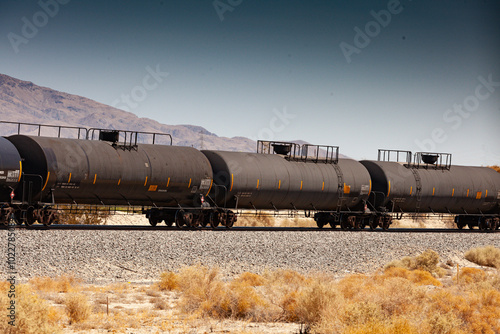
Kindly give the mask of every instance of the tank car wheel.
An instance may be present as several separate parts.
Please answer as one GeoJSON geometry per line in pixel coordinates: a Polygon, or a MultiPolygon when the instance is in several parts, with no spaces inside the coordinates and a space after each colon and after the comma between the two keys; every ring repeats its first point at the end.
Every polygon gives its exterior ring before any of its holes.
{"type": "Polygon", "coordinates": [[[500,222],[500,218],[493,218],[492,223],[491,230],[494,230],[499,229],[500,222]]]}
{"type": "Polygon", "coordinates": [[[328,223],[329,223],[331,229],[336,229],[336,225],[337,225],[334,218],[331,218],[328,223]]]}
{"type": "Polygon", "coordinates": [[[35,223],[36,219],[35,209],[33,207],[29,207],[26,212],[25,215],[25,224],[29,226],[33,225],[35,223]]]}
{"type": "Polygon", "coordinates": [[[478,223],[479,230],[484,231],[488,229],[489,225],[489,219],[480,218],[479,222],[478,223]]]}
{"type": "Polygon", "coordinates": [[[193,214],[189,212],[185,212],[181,215],[183,215],[183,219],[184,223],[187,227],[191,227],[192,228],[197,226],[197,222],[193,219],[193,214]]]}
{"type": "Polygon", "coordinates": [[[168,219],[165,219],[163,220],[166,226],[168,227],[172,227],[173,224],[172,219],[166,218],[168,219]]]}
{"type": "Polygon", "coordinates": [[[370,230],[375,230],[378,226],[378,218],[373,216],[369,218],[368,223],[368,224],[370,228],[370,230]]]}
{"type": "Polygon", "coordinates": [[[226,219],[226,223],[225,225],[228,229],[233,227],[235,220],[236,222],[236,217],[233,212],[228,212],[227,215],[226,219]]]}
{"type": "Polygon", "coordinates": [[[150,217],[149,220],[150,225],[153,226],[157,226],[157,225],[160,220],[159,218],[155,217],[150,217]]]}
{"type": "Polygon", "coordinates": [[[385,216],[381,218],[382,220],[382,228],[385,232],[386,231],[388,230],[392,220],[392,217],[388,216],[385,216]]]}
{"type": "Polygon", "coordinates": [[[219,225],[219,214],[216,212],[211,212],[209,216],[209,223],[210,227],[214,229],[218,227],[219,225]]]}
{"type": "Polygon", "coordinates": [[[180,210],[179,209],[176,213],[175,218],[175,223],[177,228],[183,228],[184,224],[185,225],[183,217],[184,217],[183,212],[180,210]]]}

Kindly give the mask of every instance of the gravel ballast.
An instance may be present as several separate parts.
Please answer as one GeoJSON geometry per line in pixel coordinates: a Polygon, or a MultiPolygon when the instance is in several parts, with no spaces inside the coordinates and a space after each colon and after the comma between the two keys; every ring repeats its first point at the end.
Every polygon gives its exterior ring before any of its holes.
{"type": "MultiPolygon", "coordinates": [[[[419,254],[427,249],[434,249],[440,256],[441,263],[449,260],[462,265],[473,265],[463,258],[464,252],[472,248],[490,245],[500,247],[499,234],[433,233],[385,233],[326,231],[301,232],[185,231],[89,231],[27,230],[15,230],[15,267],[18,279],[24,280],[37,276],[55,276],[63,274],[72,274],[88,283],[106,283],[118,281],[147,282],[158,280],[162,271],[179,269],[184,266],[197,264],[220,267],[223,274],[229,276],[247,271],[258,273],[279,268],[296,270],[300,272],[325,272],[342,276],[348,273],[371,273],[392,260],[419,254]]],[[[3,272],[7,274],[7,254],[8,230],[2,230],[0,244],[4,251],[3,272]]]]}

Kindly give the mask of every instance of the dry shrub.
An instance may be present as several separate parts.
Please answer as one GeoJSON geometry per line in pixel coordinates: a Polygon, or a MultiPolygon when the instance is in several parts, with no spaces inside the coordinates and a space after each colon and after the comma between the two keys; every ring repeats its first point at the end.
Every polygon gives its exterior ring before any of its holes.
{"type": "MultiPolygon", "coordinates": [[[[472,268],[467,267],[460,269],[460,270],[458,274],[458,281],[465,284],[476,283],[484,281],[486,278],[486,274],[483,270],[476,268],[472,268]]],[[[457,280],[456,277],[455,280],[457,280]]]]}
{"type": "Polygon", "coordinates": [[[30,279],[28,283],[36,290],[42,292],[51,292],[64,293],[76,291],[81,283],[81,280],[76,278],[72,275],[59,275],[55,279],[45,276],[41,277],[37,277],[30,279]]]}
{"type": "Polygon", "coordinates": [[[179,279],[177,274],[173,272],[168,271],[166,272],[161,273],[160,278],[160,282],[158,283],[158,287],[160,291],[171,291],[179,288],[179,279]]]}
{"type": "Polygon", "coordinates": [[[233,282],[237,283],[244,284],[251,286],[261,286],[265,284],[267,280],[263,277],[257,274],[248,272],[244,272],[238,276],[233,282]]]}
{"type": "Polygon", "coordinates": [[[500,292],[486,288],[476,287],[476,290],[465,291],[457,289],[436,290],[434,294],[430,294],[430,308],[427,322],[432,326],[439,326],[443,328],[442,333],[456,333],[453,331],[446,332],[444,329],[453,327],[459,325],[460,333],[496,333],[500,332],[500,298],[500,292]],[[435,318],[439,318],[437,322],[435,318]]]}
{"type": "Polygon", "coordinates": [[[325,283],[319,280],[314,280],[313,282],[299,291],[296,298],[296,304],[294,308],[288,308],[295,313],[289,315],[289,318],[297,318],[298,322],[306,324],[308,326],[312,326],[320,322],[325,312],[329,310],[336,309],[341,302],[342,298],[339,293],[335,290],[331,284],[325,283]]]}
{"type": "Polygon", "coordinates": [[[60,332],[61,328],[57,324],[62,319],[62,315],[57,308],[50,306],[46,301],[42,299],[27,285],[16,285],[15,292],[15,299],[8,298],[9,285],[2,284],[0,292],[0,307],[2,311],[3,318],[0,322],[0,331],[4,333],[21,333],[32,334],[55,333],[60,332]],[[11,300],[15,300],[15,326],[11,326],[8,322],[12,320],[7,317],[10,313],[8,310],[11,300]]]}
{"type": "Polygon", "coordinates": [[[494,267],[495,268],[500,269],[500,249],[493,246],[488,246],[484,247],[474,248],[465,253],[465,258],[470,261],[479,265],[484,266],[494,267]]]}
{"type": "Polygon", "coordinates": [[[391,262],[385,266],[386,270],[393,267],[400,267],[405,268],[409,270],[421,270],[426,271],[432,274],[435,274],[440,277],[444,276],[445,270],[438,266],[439,260],[439,255],[435,251],[428,249],[421,254],[415,257],[405,257],[400,260],[396,260],[391,262]]]}
{"type": "Polygon", "coordinates": [[[210,316],[216,318],[232,318],[245,319],[249,318],[260,319],[265,316],[266,303],[265,299],[257,293],[255,289],[244,282],[234,281],[228,284],[221,281],[219,277],[219,272],[217,268],[210,269],[199,265],[183,268],[179,273],[179,289],[182,293],[180,304],[183,310],[188,313],[198,312],[203,316],[210,316]]]}
{"type": "Polygon", "coordinates": [[[404,278],[418,285],[429,285],[440,286],[443,284],[431,275],[428,271],[419,270],[415,270],[411,271],[407,269],[399,267],[390,267],[385,270],[383,276],[388,277],[399,277],[404,278]]]}
{"type": "Polygon", "coordinates": [[[70,320],[70,324],[82,322],[89,318],[92,312],[92,308],[87,297],[80,293],[71,293],[66,296],[65,304],[67,313],[70,320]]]}

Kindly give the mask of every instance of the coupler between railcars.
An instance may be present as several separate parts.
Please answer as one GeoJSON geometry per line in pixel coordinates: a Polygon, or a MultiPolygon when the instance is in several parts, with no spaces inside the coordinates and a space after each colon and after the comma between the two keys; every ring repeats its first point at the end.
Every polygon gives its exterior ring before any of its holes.
{"type": "Polygon", "coordinates": [[[220,208],[209,208],[157,208],[143,209],[143,215],[144,213],[152,226],[155,226],[163,221],[167,226],[171,227],[175,222],[175,226],[179,228],[198,228],[210,226],[215,229],[220,225],[231,228],[237,220],[237,216],[233,211],[220,208]]]}

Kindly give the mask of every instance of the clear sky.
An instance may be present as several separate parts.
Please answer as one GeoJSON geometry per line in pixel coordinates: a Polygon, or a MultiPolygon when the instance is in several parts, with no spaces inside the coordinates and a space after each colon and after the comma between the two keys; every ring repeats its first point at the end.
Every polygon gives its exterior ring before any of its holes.
{"type": "Polygon", "coordinates": [[[249,0],[115,1],[42,0],[38,1],[0,0],[0,72],[24,80],[112,105],[167,124],[190,124],[199,125],[220,136],[286,140],[302,139],[315,144],[340,146],[340,152],[356,159],[376,159],[378,148],[447,152],[453,153],[453,163],[477,165],[500,164],[500,1],[492,0],[311,1],[297,0],[253,1],[249,0]]]}

